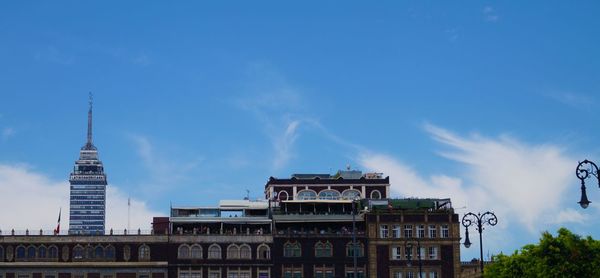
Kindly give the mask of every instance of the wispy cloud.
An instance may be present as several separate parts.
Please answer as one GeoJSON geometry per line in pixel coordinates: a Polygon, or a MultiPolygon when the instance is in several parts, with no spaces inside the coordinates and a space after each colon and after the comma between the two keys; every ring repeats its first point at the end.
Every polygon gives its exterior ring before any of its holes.
{"type": "Polygon", "coordinates": [[[2,129],[2,131],[1,136],[3,140],[6,140],[15,135],[16,133],[15,129],[11,127],[6,127],[2,129]]]}
{"type": "Polygon", "coordinates": [[[545,96],[558,102],[568,106],[577,109],[586,110],[590,111],[589,110],[597,105],[595,98],[585,94],[570,92],[551,92],[553,93],[548,93],[542,94],[545,96]]]}
{"type": "Polygon", "coordinates": [[[506,136],[495,138],[487,138],[479,135],[461,136],[439,127],[425,124],[425,129],[434,140],[449,148],[449,149],[438,154],[465,167],[464,173],[457,177],[440,174],[433,175],[428,178],[422,177],[419,173],[402,161],[383,154],[364,153],[358,158],[362,165],[371,170],[384,171],[394,178],[394,192],[403,196],[432,197],[451,197],[458,206],[465,205],[471,210],[494,210],[506,222],[516,221],[534,234],[545,223],[556,222],[556,215],[563,213],[560,208],[566,191],[571,184],[572,176],[571,170],[574,159],[566,155],[561,147],[549,144],[530,145],[506,136]]]}
{"type": "Polygon", "coordinates": [[[136,134],[130,134],[129,136],[134,146],[138,156],[140,157],[142,164],[148,173],[148,179],[144,181],[144,188],[148,191],[155,193],[170,189],[174,185],[191,179],[191,172],[197,168],[204,159],[203,157],[199,156],[183,161],[164,154],[165,152],[158,150],[147,136],[136,134]]]}
{"type": "MultiPolygon", "coordinates": [[[[67,180],[58,181],[51,179],[24,164],[18,165],[0,164],[0,202],[6,207],[19,208],[18,213],[4,211],[0,216],[0,229],[4,232],[11,229],[36,231],[40,229],[51,230],[55,228],[59,209],[62,208],[62,217],[61,225],[62,229],[68,229],[69,209],[69,185],[67,180]],[[12,226],[5,226],[7,223],[12,226]]],[[[109,185],[107,189],[107,217],[106,222],[107,228],[123,229],[127,227],[127,198],[117,186],[109,185]]],[[[145,202],[133,197],[131,211],[131,228],[149,229],[153,216],[160,216],[161,213],[150,210],[145,202]]]]}
{"type": "Polygon", "coordinates": [[[303,99],[301,94],[298,89],[293,86],[277,71],[268,65],[257,63],[250,66],[248,73],[250,79],[243,93],[233,101],[241,109],[251,112],[260,122],[264,131],[271,141],[273,152],[271,167],[275,170],[282,169],[293,157],[294,145],[299,135],[300,127],[305,124],[315,122],[306,113],[303,99]]]}
{"type": "Polygon", "coordinates": [[[494,8],[490,6],[487,6],[483,8],[483,13],[485,21],[492,22],[497,22],[500,18],[498,14],[496,12],[494,8]]]}

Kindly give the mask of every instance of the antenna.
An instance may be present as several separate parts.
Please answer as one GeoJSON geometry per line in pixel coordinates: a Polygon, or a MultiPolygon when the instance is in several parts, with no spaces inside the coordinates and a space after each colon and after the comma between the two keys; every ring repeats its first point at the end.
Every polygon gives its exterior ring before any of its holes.
{"type": "Polygon", "coordinates": [[[92,116],[93,100],[93,96],[92,92],[89,92],[89,102],[88,121],[87,140],[87,145],[92,145],[92,116]]]}
{"type": "Polygon", "coordinates": [[[249,195],[250,197],[250,192],[247,188],[246,191],[246,195],[245,199],[248,200],[250,200],[249,195]]]}
{"type": "Polygon", "coordinates": [[[128,211],[127,226],[127,230],[130,231],[130,208],[131,206],[130,197],[128,197],[128,211]]]}

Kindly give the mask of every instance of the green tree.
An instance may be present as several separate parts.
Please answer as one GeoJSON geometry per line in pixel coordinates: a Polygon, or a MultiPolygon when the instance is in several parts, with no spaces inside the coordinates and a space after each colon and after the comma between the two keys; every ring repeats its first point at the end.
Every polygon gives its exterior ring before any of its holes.
{"type": "Polygon", "coordinates": [[[548,278],[557,277],[564,278],[571,277],[582,278],[591,277],[595,278],[600,277],[600,241],[595,240],[590,237],[583,238],[578,235],[574,234],[565,228],[560,228],[556,237],[548,232],[543,233],[539,243],[527,245],[523,247],[509,256],[501,254],[493,257],[494,263],[485,267],[485,277],[541,277],[548,278]]]}

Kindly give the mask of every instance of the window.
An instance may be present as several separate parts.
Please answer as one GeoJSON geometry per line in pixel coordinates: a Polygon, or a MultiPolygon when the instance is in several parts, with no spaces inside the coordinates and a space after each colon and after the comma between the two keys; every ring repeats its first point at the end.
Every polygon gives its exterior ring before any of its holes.
{"type": "Polygon", "coordinates": [[[145,245],[140,246],[138,250],[138,258],[139,260],[143,260],[145,261],[150,260],[150,247],[144,244],[145,245]]]}
{"type": "Polygon", "coordinates": [[[426,257],[425,253],[426,249],[425,247],[419,247],[418,250],[418,256],[417,258],[425,259],[426,257]]]}
{"type": "Polygon", "coordinates": [[[364,253],[363,246],[361,243],[357,242],[356,246],[351,242],[346,245],[346,251],[347,257],[354,257],[355,252],[356,250],[356,256],[358,257],[362,257],[364,253]]]}
{"type": "Polygon", "coordinates": [[[392,256],[391,260],[400,260],[402,258],[401,251],[401,247],[399,246],[392,246],[392,253],[391,251],[392,256]]]}
{"type": "Polygon", "coordinates": [[[178,258],[181,259],[185,259],[190,258],[190,249],[188,245],[184,244],[183,244],[179,246],[178,251],[178,258]]]}
{"type": "Polygon", "coordinates": [[[429,238],[436,238],[437,236],[437,229],[435,225],[429,225],[429,238]]]}
{"type": "Polygon", "coordinates": [[[250,246],[246,245],[242,245],[240,248],[240,258],[243,259],[251,259],[251,250],[250,246]]]}
{"type": "Polygon", "coordinates": [[[270,259],[270,250],[269,246],[262,244],[257,249],[257,258],[260,259],[270,259]]]}
{"type": "Polygon", "coordinates": [[[442,225],[441,228],[441,237],[444,238],[448,238],[449,236],[449,228],[447,224],[446,225],[442,225]]]}
{"type": "Polygon", "coordinates": [[[402,278],[402,272],[398,271],[394,271],[393,274],[393,278],[402,278]]]}
{"type": "Polygon", "coordinates": [[[412,246],[406,246],[405,249],[405,259],[410,260],[414,259],[413,253],[413,249],[412,246]]]}
{"type": "Polygon", "coordinates": [[[380,238],[387,238],[388,236],[388,225],[384,224],[383,224],[381,225],[380,226],[380,238]]]}
{"type": "Polygon", "coordinates": [[[43,259],[47,257],[47,248],[44,246],[40,246],[38,249],[38,258],[39,258],[43,259]]]}
{"type": "Polygon", "coordinates": [[[228,274],[227,277],[230,278],[250,278],[250,271],[244,270],[237,270],[233,269],[235,270],[228,270],[228,274]]]}
{"type": "Polygon", "coordinates": [[[332,255],[332,244],[329,242],[324,242],[326,243],[321,242],[317,242],[315,245],[315,257],[331,257],[332,255]]]}
{"type": "Polygon", "coordinates": [[[300,244],[297,242],[293,243],[287,242],[284,245],[284,257],[300,257],[301,255],[301,251],[300,244]]]}
{"type": "MultiPolygon", "coordinates": [[[[4,250],[0,245],[0,262],[4,261],[4,250]]],[[[0,278],[2,278],[1,276],[0,278]]]]}
{"type": "Polygon", "coordinates": [[[27,259],[35,259],[36,255],[36,248],[33,246],[29,246],[27,249],[27,259]]]}
{"type": "Polygon", "coordinates": [[[221,278],[221,272],[217,270],[209,270],[208,274],[208,278],[221,278]]]}
{"type": "Polygon", "coordinates": [[[280,191],[278,194],[278,199],[280,200],[287,201],[289,197],[288,193],[285,191],[280,191]]]}
{"type": "Polygon", "coordinates": [[[98,258],[104,258],[104,250],[102,246],[97,246],[95,249],[95,257],[98,258]]]}
{"type": "Polygon", "coordinates": [[[336,200],[340,199],[340,194],[338,191],[329,189],[327,190],[323,190],[320,192],[319,193],[319,199],[324,200],[336,200]]]}
{"type": "Polygon", "coordinates": [[[400,225],[393,225],[392,228],[392,234],[394,238],[400,238],[401,236],[401,230],[400,225]]]}
{"type": "Polygon", "coordinates": [[[73,252],[73,259],[83,259],[84,250],[83,247],[79,246],[74,247],[73,252]]]}
{"type": "Polygon", "coordinates": [[[317,195],[315,191],[311,190],[302,190],[297,193],[297,199],[300,200],[315,200],[317,197],[317,195]]]}
{"type": "Polygon", "coordinates": [[[303,276],[302,268],[287,267],[283,266],[285,267],[282,267],[283,277],[286,278],[302,278],[303,276]]]}
{"type": "Polygon", "coordinates": [[[407,238],[412,238],[413,229],[412,225],[404,225],[404,237],[407,238]]]}
{"type": "Polygon", "coordinates": [[[342,199],[349,200],[354,200],[360,198],[361,198],[361,192],[357,190],[353,189],[347,189],[349,190],[345,190],[342,194],[342,199]]]}
{"type": "Polygon", "coordinates": [[[197,259],[201,259],[202,257],[202,247],[200,245],[196,244],[191,247],[191,258],[197,259]]]}
{"type": "Polygon", "coordinates": [[[425,236],[425,225],[417,225],[417,237],[420,238],[424,238],[425,236]]]}
{"type": "Polygon", "coordinates": [[[239,248],[237,245],[233,244],[232,244],[228,246],[227,251],[227,259],[239,259],[239,248]]]}
{"type": "Polygon", "coordinates": [[[115,258],[115,247],[111,245],[110,245],[106,248],[105,253],[106,260],[107,259],[114,260],[115,258]]]}
{"type": "Polygon", "coordinates": [[[314,277],[317,278],[334,278],[334,269],[330,267],[315,267],[315,273],[314,277]]]}
{"type": "Polygon", "coordinates": [[[414,273],[412,272],[406,272],[406,278],[415,278],[414,275],[414,273]]]}
{"type": "Polygon", "coordinates": [[[429,278],[438,278],[438,273],[435,271],[431,271],[429,274],[429,278]]]}
{"type": "MultiPolygon", "coordinates": [[[[355,278],[353,270],[348,270],[347,269],[345,278],[355,278]]],[[[364,271],[362,269],[358,269],[358,272],[356,278],[365,278],[364,271]]]]}
{"type": "Polygon", "coordinates": [[[198,271],[191,271],[190,274],[190,278],[201,278],[202,276],[202,272],[198,271]]]}
{"type": "Polygon", "coordinates": [[[18,246],[16,249],[16,259],[21,259],[19,260],[25,259],[25,247],[23,246],[18,246]]]}
{"type": "Polygon", "coordinates": [[[438,259],[438,256],[437,247],[433,246],[431,246],[428,248],[429,254],[429,259],[436,260],[438,259]]]}
{"type": "MultiPolygon", "coordinates": [[[[53,245],[48,248],[48,258],[53,259],[58,259],[58,247],[53,245]]],[[[68,253],[68,248],[65,252],[66,253],[68,253]]],[[[68,256],[68,254],[67,254],[67,258],[68,256]]],[[[64,249],[63,250],[64,252],[64,249]]],[[[64,254],[63,255],[64,257],[64,254]]]]}
{"type": "Polygon", "coordinates": [[[221,259],[222,257],[221,252],[221,248],[219,245],[215,244],[214,244],[210,246],[208,252],[208,259],[221,259]]]}
{"type": "Polygon", "coordinates": [[[370,198],[373,199],[381,199],[381,193],[377,190],[373,190],[370,195],[370,198]]]}

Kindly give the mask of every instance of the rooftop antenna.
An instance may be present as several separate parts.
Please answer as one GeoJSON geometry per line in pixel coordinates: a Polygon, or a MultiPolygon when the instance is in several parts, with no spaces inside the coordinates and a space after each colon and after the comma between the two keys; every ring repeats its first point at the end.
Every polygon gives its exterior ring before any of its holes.
{"type": "Polygon", "coordinates": [[[352,166],[348,163],[346,166],[347,171],[350,171],[351,167],[352,166]]]}
{"type": "Polygon", "coordinates": [[[246,198],[244,199],[249,200],[251,199],[249,197],[250,193],[250,192],[247,188],[246,191],[247,195],[246,193],[246,198]]]}
{"type": "Polygon", "coordinates": [[[128,211],[127,226],[127,230],[130,231],[130,206],[131,208],[130,195],[128,198],[128,211]]]}
{"type": "Polygon", "coordinates": [[[85,145],[91,146],[93,142],[92,141],[92,116],[93,100],[93,96],[92,92],[89,92],[89,103],[88,120],[87,139],[87,144],[85,145]]]}

